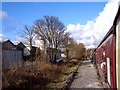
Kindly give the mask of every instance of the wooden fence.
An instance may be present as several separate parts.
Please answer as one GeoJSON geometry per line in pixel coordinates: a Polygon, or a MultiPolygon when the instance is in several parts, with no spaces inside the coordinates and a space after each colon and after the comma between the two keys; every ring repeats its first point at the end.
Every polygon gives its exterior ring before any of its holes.
{"type": "Polygon", "coordinates": [[[3,69],[9,69],[11,67],[16,66],[20,66],[22,63],[22,59],[23,59],[22,55],[22,51],[6,50],[2,50],[2,65],[3,69]]]}

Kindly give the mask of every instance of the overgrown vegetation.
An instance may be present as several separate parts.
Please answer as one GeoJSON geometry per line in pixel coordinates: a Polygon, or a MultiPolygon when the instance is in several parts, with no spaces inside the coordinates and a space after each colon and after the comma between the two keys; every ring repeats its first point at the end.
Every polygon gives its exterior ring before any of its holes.
{"type": "Polygon", "coordinates": [[[72,73],[76,72],[78,68],[82,63],[81,61],[77,60],[69,60],[71,61],[66,61],[68,62],[64,63],[67,67],[65,71],[61,74],[62,75],[53,81],[54,82],[49,83],[48,87],[49,86],[51,88],[60,88],[64,87],[66,83],[71,77],[70,77],[72,73]]]}
{"type": "Polygon", "coordinates": [[[32,61],[30,66],[27,66],[26,64],[27,62],[22,65],[22,67],[16,67],[12,68],[9,70],[5,72],[3,72],[3,89],[12,88],[12,89],[15,88],[24,88],[29,90],[30,88],[30,90],[34,88],[38,88],[43,89],[47,88],[51,88],[53,87],[49,85],[54,83],[56,85],[57,83],[65,81],[70,73],[74,72],[77,67],[78,63],[76,63],[80,61],[74,61],[58,64],[53,64],[51,63],[47,60],[37,60],[33,65],[33,63],[32,61]]]}

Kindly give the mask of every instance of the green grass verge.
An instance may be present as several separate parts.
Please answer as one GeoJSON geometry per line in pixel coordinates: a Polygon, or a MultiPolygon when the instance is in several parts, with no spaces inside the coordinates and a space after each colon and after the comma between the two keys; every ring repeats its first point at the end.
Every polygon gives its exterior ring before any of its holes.
{"type": "Polygon", "coordinates": [[[67,75],[61,75],[61,76],[54,80],[53,83],[57,83],[65,81],[67,79],[67,75]]]}
{"type": "Polygon", "coordinates": [[[66,71],[66,72],[63,73],[66,75],[68,75],[74,72],[75,72],[79,65],[76,65],[76,66],[68,68],[66,71]]]}
{"type": "Polygon", "coordinates": [[[78,62],[77,65],[73,65],[72,67],[67,68],[67,70],[62,74],[60,75],[62,76],[60,76],[49,84],[49,87],[53,87],[51,88],[55,87],[59,87],[59,85],[65,81],[65,79],[66,81],[68,77],[71,73],[76,72],[77,68],[81,65],[82,65],[82,62],[78,62]]]}

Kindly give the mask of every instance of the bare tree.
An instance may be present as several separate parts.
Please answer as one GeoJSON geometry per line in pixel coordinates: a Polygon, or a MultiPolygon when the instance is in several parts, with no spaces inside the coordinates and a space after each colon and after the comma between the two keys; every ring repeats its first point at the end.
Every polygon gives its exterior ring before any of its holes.
{"type": "Polygon", "coordinates": [[[37,36],[41,38],[41,40],[43,40],[46,45],[51,48],[55,48],[58,49],[61,44],[62,38],[64,35],[65,28],[62,22],[59,21],[58,17],[50,16],[44,16],[44,19],[40,19],[35,21],[35,34],[36,32],[37,36]]]}
{"type": "Polygon", "coordinates": [[[65,51],[67,58],[68,60],[69,58],[69,53],[72,46],[76,43],[73,39],[74,38],[69,37],[70,33],[66,33],[64,37],[63,43],[64,49],[65,47],[65,51]]]}
{"type": "MultiPolygon", "coordinates": [[[[34,26],[34,28],[37,38],[39,38],[40,41],[41,39],[44,43],[44,52],[45,52],[47,47],[50,48],[55,49],[53,50],[58,50],[59,48],[64,46],[64,43],[62,42],[66,42],[66,38],[70,35],[66,33],[65,32],[65,27],[61,21],[60,21],[58,17],[50,16],[44,16],[44,17],[43,19],[39,19],[35,21],[34,26]]],[[[52,54],[52,51],[51,52],[52,54]]]]}
{"type": "Polygon", "coordinates": [[[34,31],[32,27],[25,25],[24,28],[23,32],[23,36],[21,36],[27,40],[29,44],[30,50],[32,49],[32,45],[34,36],[34,31]]]}

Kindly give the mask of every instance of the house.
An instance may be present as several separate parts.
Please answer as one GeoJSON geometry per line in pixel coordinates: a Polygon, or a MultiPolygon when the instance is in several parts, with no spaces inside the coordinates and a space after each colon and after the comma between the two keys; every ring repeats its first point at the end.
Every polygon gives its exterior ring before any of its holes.
{"type": "Polygon", "coordinates": [[[49,56],[50,61],[53,62],[58,62],[62,61],[61,54],[61,50],[56,49],[52,48],[47,48],[47,53],[49,56]]]}

